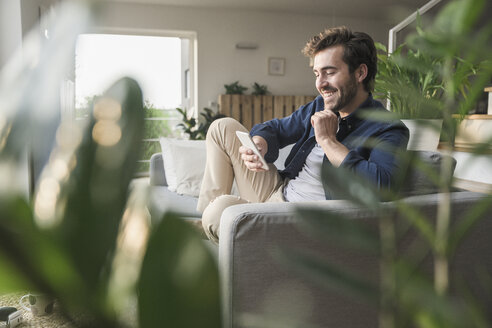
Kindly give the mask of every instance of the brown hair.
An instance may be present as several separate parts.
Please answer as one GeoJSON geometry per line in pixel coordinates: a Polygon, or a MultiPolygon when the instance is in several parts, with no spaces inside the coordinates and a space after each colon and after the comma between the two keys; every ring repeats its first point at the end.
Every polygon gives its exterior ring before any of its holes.
{"type": "Polygon", "coordinates": [[[367,77],[363,81],[365,90],[369,92],[373,91],[374,81],[377,71],[377,54],[373,39],[367,34],[363,32],[353,32],[344,26],[326,29],[310,39],[302,50],[303,54],[311,58],[315,56],[319,52],[327,48],[341,44],[344,48],[343,60],[348,66],[351,74],[362,64],[366,64],[368,71],[367,77]]]}

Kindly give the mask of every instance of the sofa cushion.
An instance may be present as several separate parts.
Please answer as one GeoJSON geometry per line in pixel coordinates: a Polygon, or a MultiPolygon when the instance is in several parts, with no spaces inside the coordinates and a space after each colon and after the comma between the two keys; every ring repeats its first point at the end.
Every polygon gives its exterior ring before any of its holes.
{"type": "Polygon", "coordinates": [[[451,168],[448,179],[451,179],[456,165],[456,160],[452,157],[439,152],[429,151],[407,151],[407,156],[403,161],[403,178],[400,190],[402,196],[408,196],[435,193],[439,192],[439,182],[442,164],[445,159],[449,159],[451,162],[451,168]]]}
{"type": "Polygon", "coordinates": [[[183,195],[198,197],[203,176],[206,158],[205,140],[185,140],[161,137],[160,140],[163,156],[163,163],[165,171],[165,176],[169,190],[177,193],[183,195]]]}
{"type": "Polygon", "coordinates": [[[162,186],[151,186],[150,191],[149,210],[151,214],[152,220],[159,220],[165,212],[173,212],[185,218],[201,218],[201,213],[197,212],[196,209],[198,198],[187,195],[180,195],[175,192],[170,191],[168,187],[162,186]]]}

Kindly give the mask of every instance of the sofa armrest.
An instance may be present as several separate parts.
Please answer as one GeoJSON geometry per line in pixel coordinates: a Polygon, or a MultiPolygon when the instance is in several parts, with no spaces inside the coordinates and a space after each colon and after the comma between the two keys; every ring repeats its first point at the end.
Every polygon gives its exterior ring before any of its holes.
{"type": "Polygon", "coordinates": [[[219,251],[219,269],[221,277],[223,317],[224,327],[245,327],[249,325],[241,321],[249,315],[261,316],[285,326],[294,321],[300,327],[303,323],[323,327],[374,327],[378,325],[377,314],[374,309],[341,293],[333,293],[290,269],[278,260],[276,255],[279,249],[294,249],[307,252],[323,259],[343,263],[346,258],[352,259],[347,266],[354,272],[364,272],[367,279],[377,281],[379,264],[375,257],[353,251],[348,251],[331,242],[318,240],[309,236],[307,232],[300,228],[303,219],[295,214],[298,206],[319,207],[339,212],[344,216],[361,219],[374,219],[373,215],[343,200],[319,201],[321,202],[247,204],[232,206],[224,211],[221,219],[219,251]],[[356,312],[357,316],[347,315],[356,312]]]}
{"type": "Polygon", "coordinates": [[[163,160],[162,153],[156,153],[151,156],[150,161],[150,167],[149,171],[150,181],[150,185],[157,186],[166,186],[168,185],[166,180],[163,160]]]}
{"type": "MultiPolygon", "coordinates": [[[[329,263],[377,285],[379,280],[379,260],[377,255],[346,248],[330,238],[314,238],[303,227],[303,218],[296,215],[296,207],[319,208],[352,220],[365,220],[368,228],[378,231],[379,216],[343,200],[329,200],[320,202],[247,204],[231,206],[224,211],[221,219],[219,251],[219,267],[221,282],[224,327],[236,327],[249,326],[244,320],[265,316],[282,326],[283,319],[323,327],[374,327],[378,325],[377,308],[341,289],[326,288],[327,279],[320,276],[307,276],[297,272],[280,261],[276,255],[280,248],[312,253],[324,263],[329,263]]],[[[462,277],[473,291],[479,291],[475,269],[478,264],[492,273],[492,249],[489,244],[492,231],[492,220],[484,219],[476,224],[459,246],[451,264],[452,274],[462,277]]],[[[471,208],[485,200],[489,206],[482,214],[487,218],[492,217],[492,197],[483,194],[470,192],[452,192],[451,197],[451,220],[454,225],[467,217],[471,208]]],[[[434,224],[438,205],[442,200],[443,194],[429,194],[409,197],[401,200],[413,207],[434,224]]],[[[398,249],[404,252],[421,236],[414,228],[402,235],[398,249]]],[[[408,227],[408,220],[402,214],[395,218],[398,227],[408,227]]],[[[432,272],[432,264],[429,256],[421,265],[424,270],[432,272]]],[[[383,203],[387,210],[395,209],[395,203],[383,203]]]]}

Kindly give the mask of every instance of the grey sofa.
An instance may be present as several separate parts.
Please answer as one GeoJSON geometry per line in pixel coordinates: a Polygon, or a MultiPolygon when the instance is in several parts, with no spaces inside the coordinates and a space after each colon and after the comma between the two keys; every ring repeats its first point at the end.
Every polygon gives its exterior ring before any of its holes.
{"type": "MultiPolygon", "coordinates": [[[[291,250],[312,254],[322,262],[334,264],[377,284],[380,264],[377,258],[364,252],[349,250],[329,238],[315,238],[304,228],[303,219],[295,212],[299,208],[317,208],[353,220],[360,220],[376,231],[379,220],[377,214],[343,200],[331,200],[308,203],[272,203],[236,205],[225,210],[221,218],[219,256],[219,269],[221,276],[224,327],[376,327],[378,323],[377,307],[342,289],[333,289],[323,277],[302,273],[290,262],[285,260],[285,254],[291,250]]],[[[458,249],[451,263],[452,275],[462,281],[475,292],[481,292],[477,268],[492,273],[492,212],[490,196],[474,192],[453,191],[451,195],[452,208],[451,213],[453,224],[463,221],[471,207],[487,200],[488,206],[482,213],[486,218],[473,227],[458,249]]],[[[196,200],[170,193],[165,187],[161,156],[155,154],[152,158],[150,177],[154,212],[170,209],[181,213],[189,218],[199,217],[192,205],[196,200]]],[[[431,222],[436,219],[437,207],[443,195],[436,193],[406,197],[401,201],[427,216],[431,222]]],[[[419,237],[415,230],[409,227],[408,221],[399,214],[394,221],[405,231],[399,242],[399,252],[407,252],[419,237]]],[[[433,153],[422,153],[418,155],[438,166],[441,157],[433,153]]],[[[428,253],[422,260],[422,266],[432,273],[431,257],[428,253]]],[[[382,204],[390,211],[398,205],[394,201],[382,204]]],[[[426,178],[415,174],[411,178],[413,184],[426,178]]],[[[492,308],[490,297],[485,306],[492,308]]],[[[429,189],[423,193],[433,192],[429,189]]]]}
{"type": "Polygon", "coordinates": [[[169,190],[165,174],[162,153],[156,153],[151,156],[149,176],[150,189],[149,210],[153,221],[159,220],[160,216],[167,211],[172,211],[187,219],[199,219],[202,215],[196,211],[197,198],[191,196],[178,194],[169,190]]]}
{"type": "MultiPolygon", "coordinates": [[[[198,198],[186,195],[180,195],[168,189],[163,162],[162,153],[156,153],[151,156],[150,163],[149,179],[151,188],[149,207],[150,214],[153,220],[158,220],[162,214],[167,211],[172,211],[180,215],[186,219],[200,219],[202,214],[196,211],[197,199],[198,198]]],[[[275,163],[276,167],[280,169],[284,167],[284,162],[293,145],[284,148],[280,151],[279,156],[275,163]]]]}

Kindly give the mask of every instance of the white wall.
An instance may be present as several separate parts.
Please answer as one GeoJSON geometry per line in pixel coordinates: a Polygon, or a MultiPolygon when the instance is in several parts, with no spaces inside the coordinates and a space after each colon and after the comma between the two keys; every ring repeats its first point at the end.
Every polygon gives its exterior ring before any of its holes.
{"type": "MultiPolygon", "coordinates": [[[[22,43],[21,9],[21,4],[20,0],[4,0],[0,2],[0,73],[4,66],[8,63],[14,54],[20,54],[22,43]]],[[[17,167],[11,172],[10,181],[4,181],[9,190],[13,192],[18,191],[26,195],[26,198],[29,194],[29,180],[28,169],[27,150],[24,157],[18,162],[17,167]]],[[[0,85],[2,84],[0,80],[0,85]]]]}
{"type": "Polygon", "coordinates": [[[0,69],[4,66],[13,54],[21,45],[22,39],[21,16],[21,11],[20,0],[4,0],[0,2],[0,69]]]}
{"type": "Polygon", "coordinates": [[[62,0],[20,0],[21,4],[22,26],[22,32],[23,36],[30,32],[39,22],[40,10],[43,14],[50,6],[58,4],[62,0]]]}
{"type": "Polygon", "coordinates": [[[255,82],[266,84],[272,93],[278,95],[315,95],[314,76],[308,65],[309,60],[301,54],[301,50],[308,39],[328,26],[346,25],[357,31],[364,31],[372,35],[375,40],[386,43],[388,26],[382,22],[376,21],[309,15],[238,10],[212,9],[114,3],[107,3],[99,25],[108,28],[124,28],[193,31],[197,33],[198,43],[198,105],[200,109],[208,106],[211,101],[216,102],[219,94],[224,93],[223,85],[239,80],[241,84],[250,88],[247,92],[251,92],[251,84],[255,82]],[[286,57],[285,76],[268,76],[267,71],[267,57],[286,57]],[[237,50],[234,45],[239,42],[254,42],[260,46],[255,50],[237,50]]]}

